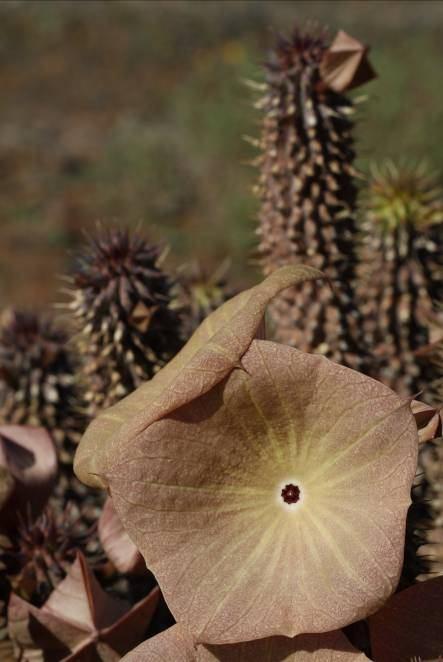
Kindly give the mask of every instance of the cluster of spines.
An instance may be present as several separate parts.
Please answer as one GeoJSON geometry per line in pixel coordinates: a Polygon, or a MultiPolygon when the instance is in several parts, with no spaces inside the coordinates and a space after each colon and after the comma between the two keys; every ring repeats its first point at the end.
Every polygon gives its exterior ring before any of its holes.
{"type": "Polygon", "coordinates": [[[99,552],[98,541],[93,529],[86,530],[74,503],[69,503],[63,512],[58,512],[49,505],[35,522],[30,518],[20,519],[11,541],[4,537],[0,549],[0,563],[9,580],[12,590],[35,605],[41,605],[49,596],[52,591],[65,576],[79,549],[87,552],[90,560],[95,561],[99,552]]]}
{"type": "Polygon", "coordinates": [[[159,267],[161,252],[159,247],[149,243],[139,235],[118,229],[99,232],[80,256],[71,280],[71,290],[72,300],[69,307],[78,324],[78,348],[83,360],[83,374],[89,413],[93,415],[98,410],[113,404],[139,386],[143,381],[151,378],[180,348],[182,341],[181,318],[171,305],[171,280],[159,267]]]}

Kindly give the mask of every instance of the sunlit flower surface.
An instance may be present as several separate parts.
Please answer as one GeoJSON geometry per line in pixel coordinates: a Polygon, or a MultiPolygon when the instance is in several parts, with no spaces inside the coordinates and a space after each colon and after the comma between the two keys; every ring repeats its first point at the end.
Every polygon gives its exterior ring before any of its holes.
{"type": "Polygon", "coordinates": [[[343,632],[337,631],[315,635],[301,635],[293,639],[285,637],[275,637],[248,642],[218,646],[208,645],[195,645],[192,639],[180,625],[176,625],[143,643],[123,658],[124,662],[172,662],[235,662],[315,662],[363,662],[369,658],[355,649],[349,642],[343,632]]]}
{"type": "Polygon", "coordinates": [[[282,288],[317,273],[286,267],[263,283],[231,300],[205,321],[182,352],[165,370],[127,399],[100,417],[87,433],[77,457],[77,471],[83,478],[109,487],[118,514],[155,576],[176,619],[200,642],[226,644],[273,636],[332,631],[376,611],[396,588],[403,557],[405,520],[416,463],[417,430],[409,405],[380,383],[317,355],[304,354],[292,348],[254,338],[267,302],[282,288]]]}

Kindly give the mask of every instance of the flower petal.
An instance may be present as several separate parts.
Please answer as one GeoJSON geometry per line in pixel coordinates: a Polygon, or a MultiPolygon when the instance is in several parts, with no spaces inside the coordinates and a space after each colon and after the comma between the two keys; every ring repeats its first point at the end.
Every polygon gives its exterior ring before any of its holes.
{"type": "Polygon", "coordinates": [[[124,662],[192,662],[256,662],[260,661],[273,662],[362,662],[369,659],[363,654],[354,649],[342,632],[338,631],[316,635],[302,635],[296,638],[276,637],[249,642],[228,645],[214,646],[194,645],[192,639],[180,625],[175,625],[159,635],[147,640],[123,658],[124,662]]]}
{"type": "Polygon", "coordinates": [[[49,434],[44,428],[18,425],[2,425],[0,429],[0,480],[2,484],[0,488],[0,525],[2,529],[9,529],[13,531],[17,525],[17,514],[38,516],[44,507],[52,491],[56,478],[58,469],[57,454],[53,441],[49,434]]]}
{"type": "Polygon", "coordinates": [[[369,619],[372,653],[377,662],[401,662],[414,659],[427,660],[436,659],[443,655],[443,577],[439,577],[418,583],[409,588],[394,595],[383,608],[369,619]]]}
{"type": "Polygon", "coordinates": [[[201,642],[223,644],[277,635],[289,636],[334,630],[366,616],[380,607],[396,588],[403,559],[405,521],[417,456],[417,429],[407,401],[401,401],[390,389],[372,379],[316,355],[308,355],[291,348],[264,341],[254,341],[242,360],[242,366],[210,391],[139,434],[127,449],[124,438],[114,445],[112,465],[107,474],[114,505],[127,530],[157,578],[173,615],[201,642]],[[293,504],[285,503],[280,494],[289,483],[300,488],[300,500],[293,504]]]}
{"type": "Polygon", "coordinates": [[[106,480],[103,476],[107,461],[112,452],[112,442],[118,433],[118,440],[122,436],[128,441],[161,417],[206,392],[225,377],[240,360],[260,326],[268,302],[283,289],[300,282],[324,277],[320,271],[303,265],[280,268],[258,285],[237,295],[206,318],[179,354],[153,378],[123,400],[100,415],[88,428],[76,453],[74,469],[79,479],[91,486],[106,488],[106,480]]]}
{"type": "Polygon", "coordinates": [[[106,554],[111,561],[120,573],[136,574],[141,575],[146,574],[147,571],[145,562],[139,551],[126,532],[116,512],[110,497],[109,496],[104,505],[103,510],[98,521],[98,531],[101,543],[106,554]]]}
{"type": "Polygon", "coordinates": [[[375,78],[376,74],[373,69],[367,57],[368,48],[342,30],[340,30],[337,34],[333,42],[324,54],[320,67],[322,80],[328,87],[336,92],[341,93],[359,86],[375,78]]]}
{"type": "Polygon", "coordinates": [[[125,655],[121,662],[196,662],[196,649],[190,635],[179,625],[175,625],[142,643],[136,648],[125,655]]]}
{"type": "Polygon", "coordinates": [[[83,556],[79,554],[77,560],[71,567],[67,576],[55,589],[43,607],[38,608],[25,601],[15,594],[11,595],[8,608],[8,629],[15,646],[26,659],[42,659],[45,652],[50,660],[82,660],[97,659],[97,649],[101,660],[119,659],[126,652],[142,640],[158,603],[160,594],[158,586],[126,612],[128,605],[104,592],[88,567],[83,556]]]}
{"type": "Polygon", "coordinates": [[[100,633],[100,637],[101,641],[106,643],[112,650],[117,652],[122,655],[140,642],[146,634],[147,629],[157,607],[159,602],[160,594],[159,588],[155,587],[150,593],[137,603],[117,621],[108,628],[100,633]]]}
{"type": "Polygon", "coordinates": [[[411,409],[417,424],[420,444],[432,440],[442,435],[442,413],[441,408],[436,408],[414,399],[411,403],[411,409]]]}

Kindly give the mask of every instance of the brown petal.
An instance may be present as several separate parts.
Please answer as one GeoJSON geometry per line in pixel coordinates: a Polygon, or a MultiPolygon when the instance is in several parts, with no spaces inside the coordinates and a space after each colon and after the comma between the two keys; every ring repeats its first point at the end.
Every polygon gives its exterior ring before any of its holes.
{"type": "Polygon", "coordinates": [[[0,512],[1,514],[4,505],[8,500],[12,493],[15,483],[14,479],[12,475],[7,466],[5,456],[3,449],[3,446],[0,442],[0,512]]]}
{"type": "Polygon", "coordinates": [[[67,656],[71,650],[81,644],[89,634],[74,624],[62,622],[56,617],[49,614],[42,614],[40,610],[12,593],[8,607],[8,633],[18,650],[22,651],[26,659],[39,659],[37,655],[31,653],[45,650],[52,660],[60,660],[67,656]]]}
{"type": "Polygon", "coordinates": [[[367,58],[367,53],[368,49],[360,42],[341,30],[339,31],[330,47],[325,53],[320,67],[322,79],[329,88],[339,93],[349,90],[372,80],[376,75],[367,58]]]}
{"type": "Polygon", "coordinates": [[[413,659],[428,660],[435,659],[443,655],[443,577],[439,577],[416,584],[393,596],[383,608],[369,619],[372,652],[376,662],[402,662],[413,659]]]}
{"type": "Polygon", "coordinates": [[[107,644],[114,650],[123,655],[142,641],[159,601],[160,595],[159,587],[155,587],[146,597],[137,603],[116,622],[109,628],[101,632],[100,639],[107,644]]]}
{"type": "Polygon", "coordinates": [[[61,662],[117,662],[121,659],[121,655],[112,650],[108,645],[99,641],[90,641],[68,656],[64,658],[61,662]]]}
{"type": "Polygon", "coordinates": [[[239,368],[204,395],[152,425],[134,439],[128,448],[123,437],[120,448],[115,445],[108,477],[115,508],[157,578],[173,615],[201,642],[223,644],[272,636],[331,631],[368,615],[381,606],[396,588],[402,563],[406,515],[417,458],[417,429],[408,404],[381,383],[320,357],[265,341],[253,341],[239,368]],[[293,507],[283,502],[279,492],[290,482],[300,487],[302,498],[293,507]]]}
{"type": "Polygon", "coordinates": [[[101,588],[88,566],[82,554],[79,553],[66,578],[58,585],[42,608],[37,608],[12,594],[8,610],[9,630],[11,637],[23,651],[36,650],[51,651],[52,659],[62,659],[71,652],[82,650],[82,658],[86,660],[91,641],[96,640],[100,629],[110,625],[125,612],[127,605],[105,593],[101,588]],[[63,651],[63,656],[59,655],[58,651],[63,651]]]}
{"type": "Polygon", "coordinates": [[[411,409],[417,424],[420,444],[421,443],[432,440],[442,435],[442,416],[441,409],[433,407],[422,402],[415,400],[411,402],[411,409]]]}
{"type": "Polygon", "coordinates": [[[46,503],[51,492],[56,478],[58,465],[55,447],[51,438],[47,431],[42,428],[26,426],[6,425],[0,427],[0,463],[3,467],[3,489],[2,502],[9,495],[0,512],[0,527],[9,528],[16,526],[18,513],[24,515],[30,513],[34,517],[38,516],[46,503]]]}
{"type": "Polygon", "coordinates": [[[79,552],[75,561],[66,577],[51,594],[41,611],[52,614],[63,620],[69,621],[84,629],[93,632],[109,626],[124,614],[129,604],[112,597],[102,589],[88,565],[84,556],[79,552]]]}
{"type": "Polygon", "coordinates": [[[265,660],[269,662],[362,662],[369,659],[363,654],[354,649],[341,631],[337,631],[318,635],[302,635],[296,638],[276,637],[229,645],[213,646],[194,645],[192,639],[180,625],[176,625],[153,638],[149,639],[123,658],[124,662],[194,662],[261,662],[265,660]]]}
{"type": "Polygon", "coordinates": [[[142,640],[158,603],[160,593],[157,587],[127,612],[125,603],[110,596],[103,591],[88,567],[83,556],[80,553],[65,579],[60,583],[42,608],[36,608],[12,593],[8,609],[8,628],[10,636],[17,648],[22,651],[26,659],[40,659],[41,651],[52,660],[78,660],[84,662],[97,660],[97,650],[101,660],[105,662],[113,662],[142,640]]]}
{"type": "Polygon", "coordinates": [[[98,530],[101,543],[105,552],[116,568],[120,573],[145,574],[147,571],[146,564],[138,549],[128,536],[116,512],[110,497],[107,498],[98,522],[98,530]]]}
{"type": "Polygon", "coordinates": [[[127,443],[156,420],[206,392],[225,377],[237,364],[249,345],[261,323],[266,307],[270,300],[283,289],[300,282],[321,278],[323,274],[317,270],[303,265],[284,267],[276,271],[260,284],[234,297],[206,318],[177,356],[153,378],[117,404],[100,415],[88,428],[77,450],[74,465],[75,474],[86,484],[97,487],[107,488],[106,471],[109,457],[113,455],[113,444],[123,437],[127,443]]]}
{"type": "Polygon", "coordinates": [[[196,656],[196,650],[191,636],[180,625],[176,625],[140,644],[137,648],[128,653],[123,659],[124,662],[196,662],[198,658],[196,656]]]}

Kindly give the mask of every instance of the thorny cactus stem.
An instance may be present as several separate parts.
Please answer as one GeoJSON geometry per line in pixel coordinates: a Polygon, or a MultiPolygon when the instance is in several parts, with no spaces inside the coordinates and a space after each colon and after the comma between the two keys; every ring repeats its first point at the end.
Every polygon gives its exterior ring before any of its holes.
{"type": "Polygon", "coordinates": [[[270,308],[278,339],[297,346],[300,350],[320,352],[341,363],[361,369],[366,365],[359,327],[358,307],[353,293],[357,228],[354,219],[356,195],[353,139],[352,135],[354,104],[343,92],[370,79],[374,75],[366,59],[366,49],[356,40],[341,31],[328,48],[325,32],[314,32],[295,29],[290,38],[280,38],[266,66],[267,73],[264,95],[255,105],[263,112],[262,134],[258,144],[261,154],[255,162],[260,167],[260,177],[255,190],[260,200],[259,229],[260,242],[258,250],[265,275],[286,264],[302,262],[320,269],[336,284],[335,293],[326,288],[318,289],[315,283],[308,282],[278,297],[270,308]]]}
{"type": "Polygon", "coordinates": [[[362,270],[360,291],[363,302],[365,339],[381,358],[382,364],[379,378],[401,394],[409,395],[428,390],[437,373],[436,367],[420,350],[432,340],[432,327],[438,323],[437,302],[443,301],[443,195],[435,177],[423,163],[418,165],[386,163],[383,167],[372,167],[368,189],[363,200],[365,213],[363,224],[362,270]]]}
{"type": "Polygon", "coordinates": [[[83,367],[90,415],[94,415],[99,409],[113,404],[152,376],[177,352],[181,345],[181,324],[179,314],[171,309],[170,278],[160,269],[159,262],[161,251],[159,247],[150,244],[140,236],[122,229],[100,230],[79,257],[72,279],[72,302],[68,305],[79,325],[78,346],[84,360],[83,367]]]}
{"type": "Polygon", "coordinates": [[[39,426],[46,428],[51,434],[58,444],[60,461],[67,463],[72,462],[73,451],[82,431],[81,417],[79,413],[79,393],[75,377],[76,360],[67,345],[68,337],[67,333],[48,318],[31,313],[12,310],[6,310],[0,318],[0,423],[39,426]]]}

